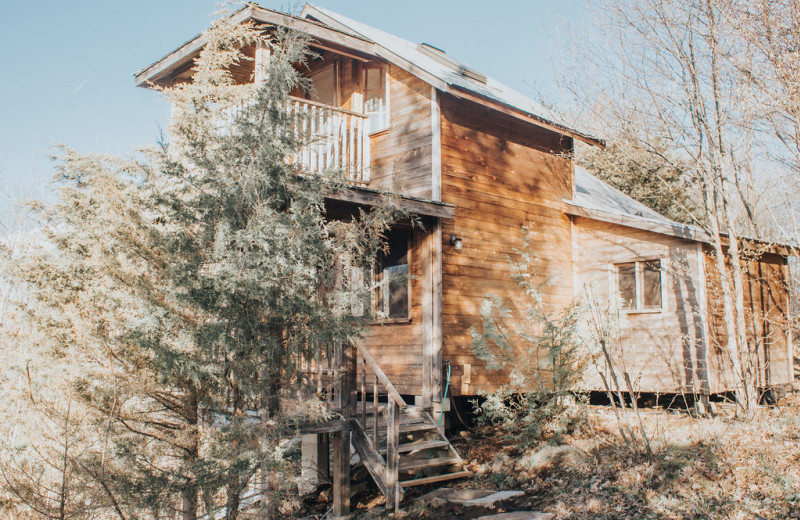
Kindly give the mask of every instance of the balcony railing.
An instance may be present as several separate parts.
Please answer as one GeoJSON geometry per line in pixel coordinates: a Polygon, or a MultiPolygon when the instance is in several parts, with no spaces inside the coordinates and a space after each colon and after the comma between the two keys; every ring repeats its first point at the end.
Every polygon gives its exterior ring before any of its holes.
{"type": "Polygon", "coordinates": [[[369,183],[370,150],[369,145],[368,117],[363,114],[297,98],[290,98],[289,103],[297,135],[306,145],[294,155],[293,160],[300,164],[302,168],[310,173],[318,174],[328,170],[336,169],[344,172],[348,181],[359,184],[369,183]]]}
{"type": "MultiPolygon", "coordinates": [[[[298,165],[307,174],[321,174],[326,171],[337,170],[343,172],[347,181],[355,184],[366,185],[369,181],[370,152],[369,139],[369,116],[367,115],[291,96],[288,101],[288,108],[295,137],[304,145],[287,160],[298,165]]],[[[224,110],[216,125],[218,132],[223,135],[228,133],[237,117],[246,109],[247,105],[224,110]]]]}

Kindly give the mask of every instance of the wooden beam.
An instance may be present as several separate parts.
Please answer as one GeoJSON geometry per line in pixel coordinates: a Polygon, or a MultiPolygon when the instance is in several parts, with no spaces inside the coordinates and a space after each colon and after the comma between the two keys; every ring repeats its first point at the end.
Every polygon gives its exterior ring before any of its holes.
{"type": "Polygon", "coordinates": [[[328,42],[348,48],[370,56],[375,56],[375,44],[368,40],[336,29],[332,27],[327,27],[309,20],[293,16],[283,13],[259,7],[253,6],[252,19],[258,22],[280,26],[306,34],[321,42],[328,42]]]}
{"type": "Polygon", "coordinates": [[[255,63],[254,84],[261,85],[267,81],[268,77],[269,64],[271,57],[271,50],[267,42],[260,39],[257,43],[255,51],[255,63]]]}
{"type": "Polygon", "coordinates": [[[419,257],[421,270],[420,283],[422,294],[422,395],[422,407],[431,409],[433,400],[433,318],[434,311],[433,306],[434,281],[433,276],[433,241],[436,234],[432,231],[425,232],[421,241],[420,253],[419,257]]]}
{"type": "Polygon", "coordinates": [[[395,197],[399,206],[413,214],[441,218],[454,218],[454,207],[449,204],[427,201],[410,197],[379,192],[368,188],[358,187],[354,187],[337,192],[330,192],[325,195],[325,199],[352,203],[357,205],[374,206],[381,204],[388,197],[395,197]]]}
{"type": "Polygon", "coordinates": [[[443,366],[442,362],[443,348],[442,313],[443,290],[442,285],[442,275],[443,241],[441,220],[437,220],[432,235],[432,296],[431,357],[430,362],[432,366],[432,399],[434,403],[441,403],[443,392],[442,372],[443,366]]]}
{"type": "Polygon", "coordinates": [[[437,89],[431,85],[431,123],[432,145],[431,157],[432,165],[432,174],[431,179],[432,183],[431,190],[431,199],[437,201],[441,201],[442,193],[442,183],[441,179],[442,173],[441,127],[441,111],[439,106],[437,89]]]}
{"type": "Polygon", "coordinates": [[[399,458],[399,450],[398,452],[400,429],[399,409],[393,399],[388,400],[386,441],[387,445],[385,484],[388,492],[386,496],[386,510],[389,511],[393,510],[398,511],[401,497],[398,482],[399,458]]]}

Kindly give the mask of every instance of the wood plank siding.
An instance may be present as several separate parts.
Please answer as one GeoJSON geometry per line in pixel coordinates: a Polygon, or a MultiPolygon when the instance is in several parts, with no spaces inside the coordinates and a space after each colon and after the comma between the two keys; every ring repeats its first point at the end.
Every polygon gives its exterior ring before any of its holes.
{"type": "MultiPolygon", "coordinates": [[[[741,262],[745,278],[744,297],[748,346],[754,354],[753,364],[758,388],[792,383],[792,354],[788,323],[789,309],[789,267],[784,256],[766,253],[741,262]]],[[[712,249],[706,246],[705,253],[709,300],[710,360],[712,367],[711,387],[713,392],[734,391],[734,380],[725,348],[727,337],[722,304],[722,291],[712,249]]]]}
{"type": "Polygon", "coordinates": [[[424,282],[422,261],[425,261],[422,254],[425,231],[413,230],[409,254],[411,293],[411,320],[404,322],[387,322],[373,324],[366,328],[362,343],[373,356],[381,368],[400,393],[406,395],[422,395],[422,373],[423,299],[422,294],[424,282]]]}
{"type": "Polygon", "coordinates": [[[430,86],[425,82],[392,64],[389,68],[389,92],[390,126],[388,130],[371,136],[371,180],[368,187],[427,199],[431,198],[431,180],[432,146],[430,86]]]}
{"type": "Polygon", "coordinates": [[[469,394],[492,390],[506,382],[506,374],[487,370],[472,352],[471,327],[480,325],[480,306],[485,297],[492,295],[501,296],[515,315],[520,316],[525,303],[517,285],[511,278],[507,257],[522,246],[521,226],[528,225],[534,232],[537,270],[550,281],[545,289],[547,305],[553,309],[567,305],[573,297],[570,219],[563,213],[560,201],[572,195],[571,139],[533,126],[468,101],[440,94],[441,122],[441,179],[442,201],[455,205],[455,218],[442,221],[442,301],[443,358],[452,364],[452,395],[469,394]],[[461,236],[463,248],[457,252],[450,244],[451,235],[461,236]]]}
{"type": "MultiPolygon", "coordinates": [[[[588,292],[603,306],[617,298],[616,264],[660,259],[662,272],[662,307],[658,311],[622,312],[622,340],[612,347],[612,354],[621,369],[626,370],[640,391],[647,392],[677,393],[682,392],[698,393],[707,392],[705,332],[701,309],[704,305],[702,290],[701,253],[696,242],[662,234],[575,216],[573,230],[576,294],[588,292]]],[[[598,374],[591,370],[585,385],[589,390],[600,390],[604,388],[598,374]]]]}

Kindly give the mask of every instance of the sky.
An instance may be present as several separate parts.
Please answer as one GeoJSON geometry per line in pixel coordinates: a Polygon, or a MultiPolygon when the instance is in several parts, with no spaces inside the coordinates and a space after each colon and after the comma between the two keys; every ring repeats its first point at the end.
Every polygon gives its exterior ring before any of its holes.
{"type": "MultiPolygon", "coordinates": [[[[40,0],[34,3],[0,0],[0,193],[0,224],[11,215],[9,201],[30,198],[47,198],[54,169],[50,156],[57,145],[66,145],[80,152],[128,155],[139,147],[156,143],[168,116],[168,106],[156,92],[134,87],[132,75],[190,39],[210,25],[219,6],[218,0],[118,0],[113,2],[94,0],[40,0]]],[[[557,54],[569,36],[563,27],[579,28],[587,22],[582,0],[481,0],[409,0],[387,2],[380,0],[318,0],[316,4],[412,41],[429,43],[530,97],[553,89],[554,69],[549,57],[557,54]]],[[[300,10],[302,3],[262,0],[263,7],[287,11],[300,10]]]]}

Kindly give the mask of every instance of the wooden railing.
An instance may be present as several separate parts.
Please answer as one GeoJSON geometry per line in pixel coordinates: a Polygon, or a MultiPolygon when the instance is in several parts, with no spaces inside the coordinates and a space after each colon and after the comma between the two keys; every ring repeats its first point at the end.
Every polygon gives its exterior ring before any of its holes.
{"type": "Polygon", "coordinates": [[[348,181],[359,184],[369,183],[370,152],[369,147],[368,119],[366,115],[302,99],[290,97],[289,104],[295,127],[296,134],[306,145],[294,155],[293,160],[301,164],[302,168],[311,173],[318,174],[328,170],[336,169],[344,172],[348,181]]]}
{"type": "Polygon", "coordinates": [[[309,393],[315,394],[322,402],[329,413],[340,413],[348,404],[344,401],[350,397],[343,393],[345,373],[344,368],[344,350],[341,344],[328,344],[323,347],[312,357],[304,357],[299,360],[299,368],[302,373],[303,387],[309,393]]]}
{"type": "Polygon", "coordinates": [[[356,408],[357,416],[354,421],[353,442],[360,454],[365,454],[365,465],[386,497],[387,508],[395,508],[402,498],[402,491],[398,482],[399,464],[400,413],[407,409],[407,404],[367,349],[363,345],[356,343],[356,379],[360,384],[360,409],[356,408]],[[381,397],[386,397],[385,414],[381,414],[381,397]],[[368,403],[367,396],[371,390],[372,400],[368,403]],[[379,434],[385,430],[385,438],[379,434]],[[369,389],[367,383],[368,379],[371,384],[369,389]],[[385,458],[380,454],[385,451],[385,458]]]}
{"type": "MultiPolygon", "coordinates": [[[[290,96],[287,104],[294,137],[301,143],[301,148],[288,159],[292,162],[299,165],[302,171],[312,174],[321,174],[327,171],[336,170],[343,172],[347,181],[356,184],[365,185],[369,182],[370,159],[369,116],[364,114],[290,96]]],[[[247,111],[250,105],[246,104],[223,110],[216,124],[216,131],[222,135],[228,134],[237,118],[247,111]]]]}
{"type": "Polygon", "coordinates": [[[403,492],[399,482],[400,442],[400,414],[408,410],[407,404],[368,350],[357,341],[350,345],[333,345],[324,349],[313,359],[303,359],[301,367],[305,374],[306,389],[316,393],[324,402],[327,409],[344,422],[341,426],[333,426],[334,430],[343,427],[350,429],[352,434],[351,440],[370,474],[387,499],[387,507],[398,508],[403,492]]]}

